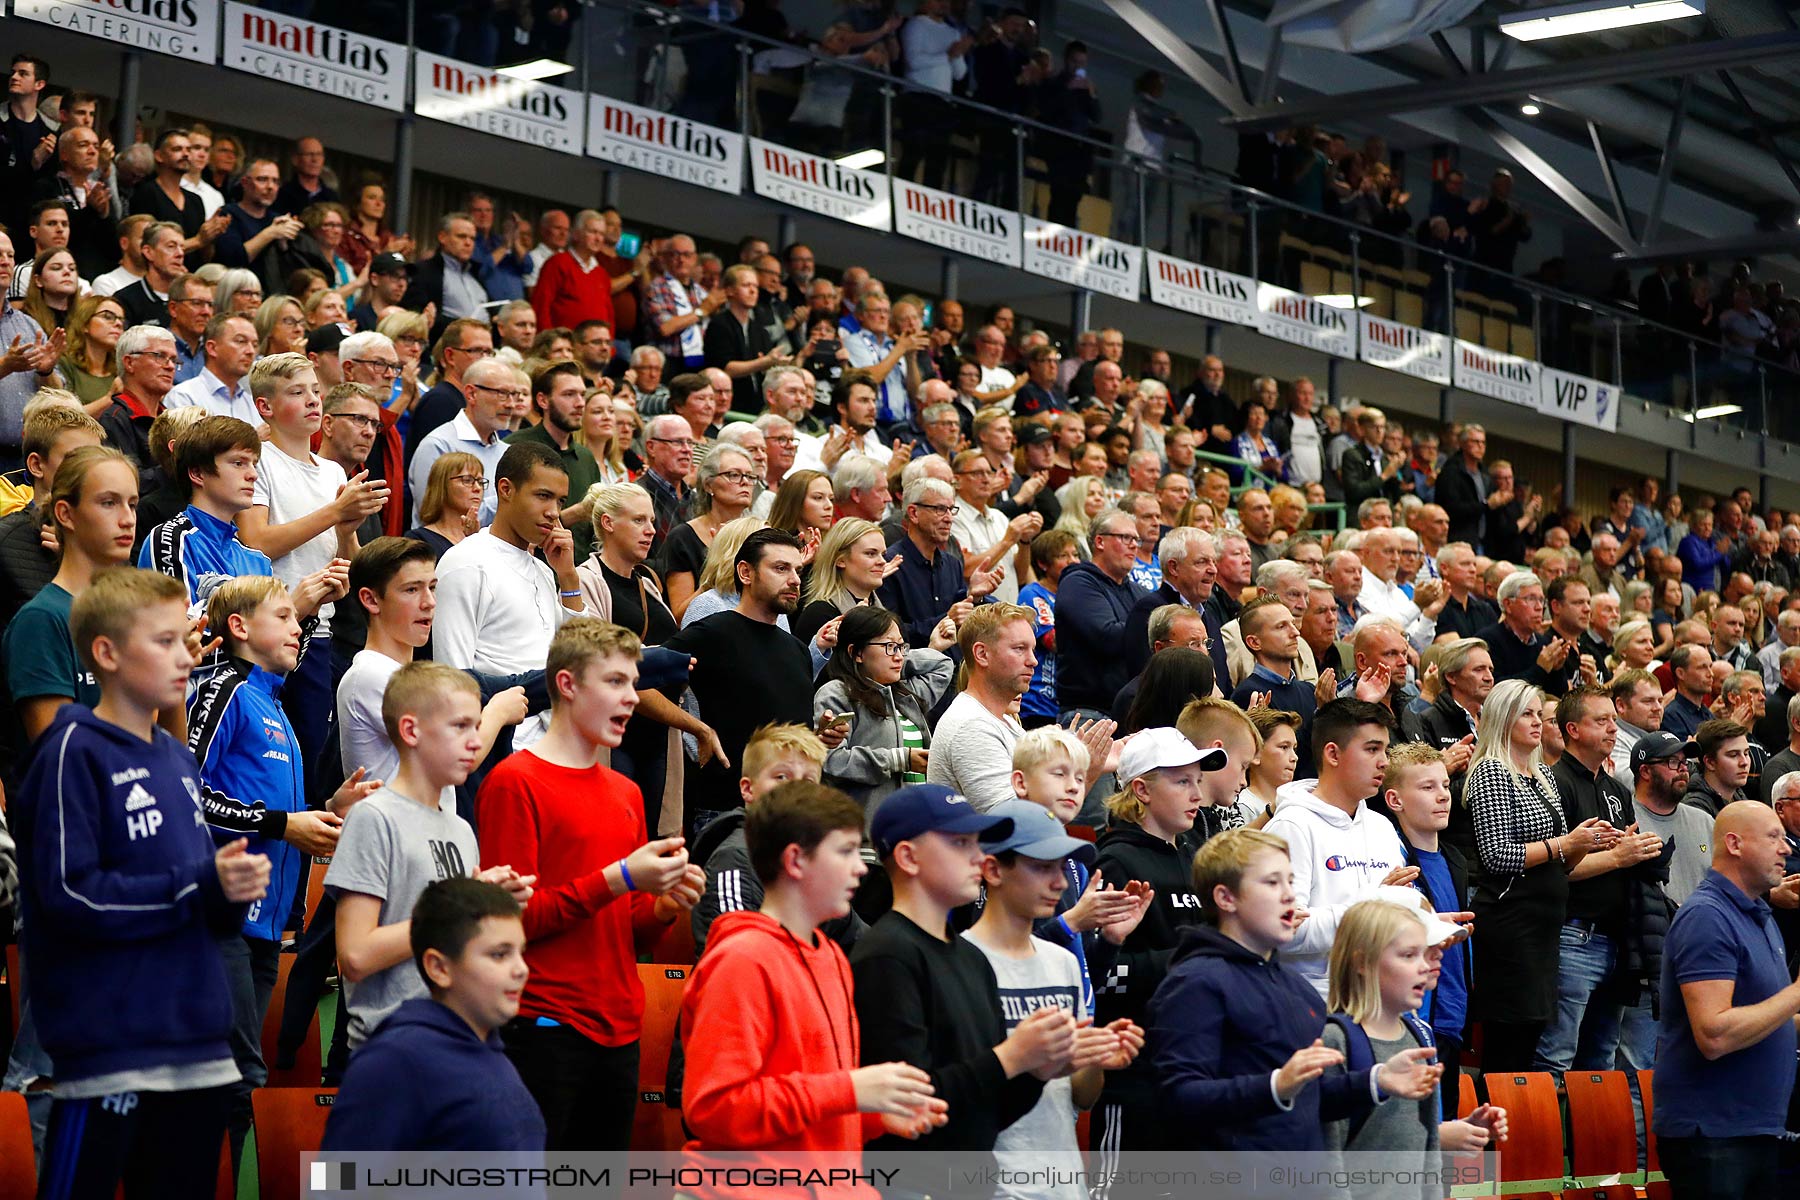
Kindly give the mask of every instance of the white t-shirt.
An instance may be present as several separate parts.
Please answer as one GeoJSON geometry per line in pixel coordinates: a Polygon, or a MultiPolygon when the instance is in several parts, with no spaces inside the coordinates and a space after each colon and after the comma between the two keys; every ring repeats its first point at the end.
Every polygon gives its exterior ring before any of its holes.
{"type": "MultiPolygon", "coordinates": [[[[1051,1166],[1066,1173],[1072,1182],[1055,1185],[1000,1185],[994,1195],[1005,1200],[1082,1200],[1086,1192],[1072,1181],[1082,1164],[1070,1078],[1064,1077],[1047,1082],[1034,1108],[1000,1132],[993,1150],[999,1168],[1024,1174],[1051,1166]]],[[[961,935],[983,952],[994,971],[1004,1020],[1009,1032],[1021,1021],[1038,1009],[1060,1007],[1074,1016],[1085,1015],[1080,964],[1068,950],[1033,936],[1030,957],[1014,959],[986,945],[970,930],[961,935]]]]}
{"type": "MultiPolygon", "coordinates": [[[[255,503],[267,507],[270,525],[286,524],[304,517],[333,502],[348,478],[338,463],[312,454],[308,463],[292,458],[272,441],[264,443],[255,484],[255,503]]],[[[303,578],[328,566],[336,555],[338,540],[335,527],[326,529],[271,564],[274,574],[292,589],[303,578]]],[[[334,603],[321,606],[315,638],[329,636],[334,603]]]]}
{"type": "Polygon", "coordinates": [[[122,266],[98,276],[90,285],[91,292],[96,295],[109,296],[143,278],[122,266]]]}
{"type": "MultiPolygon", "coordinates": [[[[399,757],[388,735],[382,716],[382,707],[387,684],[402,664],[378,651],[365,649],[357,653],[339,683],[336,698],[336,713],[339,731],[342,769],[347,778],[359,766],[365,768],[365,779],[390,783],[399,767],[399,757]]],[[[455,788],[445,788],[439,805],[447,811],[455,812],[455,788]]]]}
{"type": "Polygon", "coordinates": [[[1299,485],[1310,482],[1319,482],[1323,480],[1323,446],[1316,425],[1311,417],[1297,417],[1293,419],[1289,445],[1290,457],[1288,471],[1289,482],[1299,485]]]}
{"type": "MultiPolygon", "coordinates": [[[[433,643],[434,659],[461,668],[506,676],[544,668],[551,640],[566,618],[584,614],[563,607],[553,570],[540,559],[483,529],[452,547],[440,561],[433,643]]],[[[526,749],[546,732],[549,713],[529,717],[514,729],[514,749],[526,749]]]]}

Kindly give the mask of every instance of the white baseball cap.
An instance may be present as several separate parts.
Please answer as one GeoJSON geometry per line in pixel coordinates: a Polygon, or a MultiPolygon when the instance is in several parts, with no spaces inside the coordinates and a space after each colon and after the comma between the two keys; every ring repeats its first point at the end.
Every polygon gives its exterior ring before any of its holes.
{"type": "Polygon", "coordinates": [[[1404,886],[1386,885],[1377,888],[1373,898],[1398,905],[1414,913],[1425,927],[1427,946],[1444,946],[1468,937],[1470,933],[1469,927],[1442,920],[1431,907],[1429,900],[1420,890],[1404,886]]]}
{"type": "Polygon", "coordinates": [[[1124,745],[1117,773],[1121,787],[1153,770],[1199,764],[1204,772],[1222,769],[1227,765],[1228,755],[1222,747],[1198,748],[1174,727],[1155,727],[1142,730],[1130,736],[1124,745]]]}

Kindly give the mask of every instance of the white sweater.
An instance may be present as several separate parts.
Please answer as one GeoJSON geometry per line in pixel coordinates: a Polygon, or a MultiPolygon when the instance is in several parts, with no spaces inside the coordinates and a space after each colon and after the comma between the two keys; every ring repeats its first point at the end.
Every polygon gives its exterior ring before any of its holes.
{"type": "Polygon", "coordinates": [[[1403,846],[1393,824],[1365,803],[1352,818],[1313,795],[1316,779],[1291,782],[1277,790],[1277,810],[1264,831],[1283,838],[1288,844],[1298,905],[1309,913],[1293,940],[1282,952],[1282,964],[1302,974],[1324,996],[1328,989],[1328,959],[1341,915],[1355,902],[1372,897],[1384,878],[1405,861],[1403,846]]]}

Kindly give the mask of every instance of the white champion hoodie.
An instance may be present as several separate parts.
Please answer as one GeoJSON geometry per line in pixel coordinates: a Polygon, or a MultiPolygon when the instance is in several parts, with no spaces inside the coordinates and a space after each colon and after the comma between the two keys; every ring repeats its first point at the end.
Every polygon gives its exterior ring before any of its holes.
{"type": "Polygon", "coordinates": [[[1364,803],[1352,817],[1314,797],[1315,779],[1293,781],[1278,789],[1276,812],[1264,831],[1282,837],[1289,846],[1297,903],[1309,913],[1292,942],[1280,953],[1283,964],[1306,978],[1324,997],[1328,990],[1328,960],[1340,917],[1353,903],[1374,897],[1385,876],[1405,862],[1403,846],[1392,822],[1364,803]]]}

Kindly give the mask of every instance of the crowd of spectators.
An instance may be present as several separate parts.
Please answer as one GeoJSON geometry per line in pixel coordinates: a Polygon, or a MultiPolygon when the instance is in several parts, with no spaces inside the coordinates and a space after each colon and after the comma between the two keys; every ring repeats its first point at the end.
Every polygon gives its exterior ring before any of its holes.
{"type": "MultiPolygon", "coordinates": [[[[28,985],[6,1080],[37,1104],[48,1187],[67,1163],[81,1195],[203,1193],[226,1131],[241,1152],[284,935],[298,933],[282,1045],[291,1053],[334,973],[342,1007],[325,1077],[346,1088],[326,1141],[337,1148],[624,1148],[632,1136],[643,998],[633,960],[676,921],[706,947],[684,1008],[689,1128],[700,1148],[845,1148],[879,1112],[886,1137],[1021,1156],[1075,1149],[1074,1107],[1092,1108],[1094,1146],[1469,1151],[1505,1135],[1502,1110],[1456,1118],[1457,1074],[1481,1028],[1483,1070],[1655,1068],[1655,1129],[1678,1196],[1766,1194],[1793,1079],[1800,870],[1800,519],[1749,494],[1685,499],[1644,478],[1590,513],[1534,491],[1475,424],[1405,427],[1373,406],[1338,407],[1307,379],[1242,381],[1215,355],[1181,382],[1173,353],[1100,328],[1060,346],[1002,304],[982,318],[752,234],[718,254],[678,231],[623,254],[618,211],[507,213],[479,192],[416,241],[387,223],[381,181],[358,181],[352,212],[318,138],[216,171],[223,135],[189,126],[156,131],[151,172],[128,192],[69,96],[47,133],[47,64],[15,58],[8,135],[34,250],[25,294],[0,306],[0,443],[23,471],[0,531],[10,842],[0,842],[0,884],[17,894],[28,985]],[[101,218],[62,306],[78,211],[101,218]],[[114,1021],[119,995],[153,977],[183,980],[114,1021]],[[426,1109],[481,1086],[524,1100],[501,1111],[489,1090],[435,1124],[426,1109]],[[332,858],[318,910],[302,913],[308,857],[332,858]],[[999,986],[1042,997],[1003,1011],[999,986]]],[[[0,271],[20,257],[9,220],[0,271]]]]}

